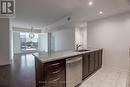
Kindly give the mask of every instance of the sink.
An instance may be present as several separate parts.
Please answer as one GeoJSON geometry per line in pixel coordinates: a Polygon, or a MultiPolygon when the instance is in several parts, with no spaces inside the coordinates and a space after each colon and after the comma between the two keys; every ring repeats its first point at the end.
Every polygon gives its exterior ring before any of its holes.
{"type": "Polygon", "coordinates": [[[79,50],[76,52],[80,52],[91,51],[89,49],[81,49],[83,50],[79,50]]]}

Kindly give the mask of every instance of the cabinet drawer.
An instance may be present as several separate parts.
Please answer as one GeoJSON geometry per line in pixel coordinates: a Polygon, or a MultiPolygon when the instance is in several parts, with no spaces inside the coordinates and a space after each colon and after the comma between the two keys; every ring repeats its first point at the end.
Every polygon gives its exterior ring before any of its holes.
{"type": "Polygon", "coordinates": [[[56,60],[58,61],[54,61],[46,63],[44,65],[45,73],[44,71],[45,75],[45,80],[46,84],[45,82],[45,87],[65,87],[65,60],[56,60]]]}
{"type": "Polygon", "coordinates": [[[59,61],[57,61],[46,63],[45,66],[47,74],[51,75],[52,73],[52,75],[60,73],[63,69],[64,71],[65,63],[65,62],[61,60],[59,61]]]}
{"type": "Polygon", "coordinates": [[[50,79],[58,78],[59,76],[59,78],[65,75],[65,70],[63,69],[59,69],[59,70],[52,72],[48,72],[46,78],[47,76],[47,80],[52,80],[50,79]]]}
{"type": "Polygon", "coordinates": [[[56,61],[50,62],[45,64],[47,69],[50,70],[48,69],[52,70],[50,69],[55,69],[56,68],[57,69],[63,67],[64,63],[64,61],[63,61],[59,60],[61,61],[56,61]]]}
{"type": "Polygon", "coordinates": [[[51,82],[55,81],[55,82],[60,80],[64,75],[62,72],[62,74],[60,73],[61,74],[49,75],[47,77],[47,81],[53,81],[51,82]]]}
{"type": "Polygon", "coordinates": [[[62,76],[55,78],[47,81],[46,85],[44,86],[47,87],[65,87],[65,82],[64,78],[65,80],[64,76],[60,77],[62,76]]]}

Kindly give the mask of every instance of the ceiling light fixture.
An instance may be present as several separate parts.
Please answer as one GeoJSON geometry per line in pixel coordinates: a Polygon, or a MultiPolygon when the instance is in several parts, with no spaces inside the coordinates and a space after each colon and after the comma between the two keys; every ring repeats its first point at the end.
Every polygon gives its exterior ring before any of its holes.
{"type": "Polygon", "coordinates": [[[33,32],[33,27],[31,27],[31,32],[29,34],[29,38],[31,38],[31,39],[35,37],[35,34],[33,32]]]}
{"type": "Polygon", "coordinates": [[[93,1],[89,1],[88,5],[91,6],[93,5],[93,1]]]}
{"type": "Polygon", "coordinates": [[[101,15],[104,13],[101,11],[98,13],[101,15]]]}

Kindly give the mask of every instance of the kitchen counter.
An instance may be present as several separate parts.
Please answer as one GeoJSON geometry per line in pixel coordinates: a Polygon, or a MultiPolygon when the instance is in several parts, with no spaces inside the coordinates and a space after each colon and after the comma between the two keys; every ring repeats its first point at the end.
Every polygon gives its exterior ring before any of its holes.
{"type": "Polygon", "coordinates": [[[100,49],[89,49],[89,51],[79,52],[74,51],[70,51],[56,52],[51,54],[50,56],[46,53],[34,53],[33,55],[37,58],[43,63],[44,63],[57,60],[64,59],[71,57],[80,55],[91,52],[98,50],[100,49]]]}
{"type": "Polygon", "coordinates": [[[53,52],[49,57],[47,53],[37,53],[33,54],[35,57],[35,61],[36,83],[36,87],[53,87],[51,86],[60,87],[72,87],[76,86],[82,82],[83,80],[87,78],[98,70],[102,67],[102,54],[103,50],[101,49],[87,49],[90,51],[78,52],[74,51],[70,50],[70,51],[55,52],[53,52]],[[68,84],[68,82],[72,83],[73,84],[68,84]],[[74,77],[75,75],[75,79],[71,79],[74,77]],[[50,83],[51,82],[53,83],[50,83]]]}

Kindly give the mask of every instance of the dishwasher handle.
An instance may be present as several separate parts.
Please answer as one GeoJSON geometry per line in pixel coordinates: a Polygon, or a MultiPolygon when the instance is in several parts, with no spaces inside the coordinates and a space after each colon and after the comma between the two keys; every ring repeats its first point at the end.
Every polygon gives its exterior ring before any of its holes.
{"type": "Polygon", "coordinates": [[[68,64],[80,61],[82,60],[82,57],[78,57],[80,58],[74,58],[66,60],[67,65],[68,64]]]}

